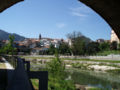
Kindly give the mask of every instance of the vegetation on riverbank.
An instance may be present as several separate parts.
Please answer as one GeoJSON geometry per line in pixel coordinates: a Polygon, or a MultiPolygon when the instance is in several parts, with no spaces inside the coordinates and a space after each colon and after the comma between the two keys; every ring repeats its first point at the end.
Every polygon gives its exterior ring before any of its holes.
{"type": "Polygon", "coordinates": [[[116,69],[114,70],[108,70],[106,71],[112,74],[120,74],[120,69],[116,69]]]}
{"type": "MultiPolygon", "coordinates": [[[[59,60],[61,59],[59,58],[57,50],[56,51],[56,56],[55,54],[56,58],[52,59],[50,62],[46,63],[46,67],[45,71],[46,69],[49,73],[48,79],[49,77],[48,84],[48,90],[75,90],[75,88],[74,83],[70,80],[66,80],[66,76],[65,67],[62,61],[63,60],[59,60]]],[[[37,86],[36,82],[37,84],[36,80],[32,80],[32,82],[35,88],[36,86],[37,88],[37,86]]]]}
{"type": "Polygon", "coordinates": [[[47,63],[47,69],[49,73],[49,79],[48,86],[48,90],[75,90],[75,87],[72,81],[70,80],[66,80],[65,73],[65,67],[63,63],[59,58],[57,50],[56,51],[56,58],[51,61],[47,63]]]}
{"type": "Polygon", "coordinates": [[[108,50],[106,51],[107,50],[99,52],[95,55],[102,56],[106,56],[112,54],[120,54],[120,50],[108,50]]]}
{"type": "Polygon", "coordinates": [[[91,89],[87,89],[90,90],[104,90],[100,88],[89,88],[91,89]]]}
{"type": "MultiPolygon", "coordinates": [[[[39,61],[40,60],[44,60],[46,65],[44,66],[47,66],[47,70],[49,71],[49,75],[48,90],[75,90],[75,85],[76,81],[78,80],[75,80],[75,82],[71,81],[72,80],[67,78],[70,77],[65,75],[67,75],[65,71],[68,69],[65,70],[65,67],[67,64],[72,66],[72,67],[76,69],[83,70],[95,71],[94,68],[89,68],[89,66],[93,65],[97,65],[101,67],[103,66],[107,66],[111,67],[120,68],[118,64],[120,63],[120,61],[107,60],[103,60],[87,59],[71,58],[59,58],[59,57],[57,54],[56,57],[31,57],[33,56],[29,57],[26,57],[26,59],[30,59],[37,64],[34,64],[36,67],[39,62],[39,64],[42,64],[42,61],[39,61]],[[38,61],[37,60],[38,58],[38,61]]],[[[35,87],[37,87],[37,84],[35,83],[38,83],[37,80],[34,80],[32,81],[35,87]]],[[[91,89],[87,89],[90,90],[103,90],[99,88],[89,88],[91,89]]],[[[105,71],[109,73],[111,71],[107,70],[105,71]]],[[[87,85],[86,81],[85,83],[83,83],[83,85],[87,85]]],[[[116,72],[119,73],[119,70],[118,72],[113,71],[113,73],[115,72],[116,74],[116,72]]],[[[98,71],[102,71],[100,68],[98,71]]],[[[73,68],[69,68],[68,70],[71,69],[73,68]]],[[[38,65],[38,67],[39,66],[41,65],[38,65]]],[[[94,76],[93,78],[95,78],[94,76]]],[[[85,81],[81,81],[83,82],[85,81]]],[[[88,80],[87,82],[89,82],[88,80]]]]}
{"type": "MultiPolygon", "coordinates": [[[[93,69],[89,69],[88,71],[88,67],[93,64],[85,64],[81,63],[80,65],[79,62],[76,66],[76,64],[73,65],[77,68],[71,69],[73,68],[69,69],[65,69],[63,62],[60,59],[60,61],[62,64],[59,63],[59,59],[58,61],[56,57],[55,59],[51,60],[52,61],[47,63],[48,65],[47,64],[48,69],[47,69],[49,72],[49,90],[51,90],[52,87],[53,90],[60,90],[57,88],[61,88],[62,86],[62,90],[68,90],[63,88],[67,88],[71,87],[72,84],[74,88],[75,88],[74,84],[72,83],[74,82],[70,80],[73,80],[69,78],[71,77],[65,75],[71,75],[67,73],[69,72],[65,73],[65,72],[64,71],[69,70],[67,71],[71,70],[75,71],[78,70],[76,71],[80,70],[84,70],[83,72],[83,75],[81,72],[78,77],[77,73],[76,75],[75,72],[73,76],[72,74],[72,78],[76,79],[73,81],[75,81],[74,83],[76,83],[80,82],[84,85],[87,85],[87,83],[92,83],[94,86],[94,84],[99,83],[95,81],[98,80],[100,80],[98,81],[102,83],[104,81],[101,81],[108,77],[109,76],[104,77],[105,74],[106,76],[105,72],[103,75],[101,74],[103,76],[99,76],[100,74],[97,76],[96,77],[97,73],[97,71],[95,75],[94,73],[89,75],[87,72],[87,71],[94,72],[96,71],[93,69]],[[81,76],[80,78],[79,76],[82,75],[84,76],[84,78],[81,76]],[[84,75],[84,72],[85,70],[86,73],[84,75]],[[61,67],[62,65],[62,69],[61,67]],[[64,73],[62,73],[62,72],[64,72],[64,73]],[[61,70],[58,70],[59,69],[61,70]],[[94,76],[91,76],[92,75],[94,76]],[[97,80],[94,80],[95,79],[97,80]],[[91,81],[92,79],[92,82],[91,81]],[[53,88],[54,86],[54,89],[53,88]]],[[[105,90],[103,89],[93,88],[91,89],[90,87],[90,90],[105,90]]],[[[40,67],[39,62],[38,62],[35,64],[33,65],[40,67]]],[[[108,66],[112,66],[112,65],[116,67],[118,66],[112,64],[108,64],[108,66]]],[[[99,64],[100,66],[105,65],[104,63],[101,63],[99,64]]],[[[35,81],[34,79],[33,83],[37,83],[36,79],[35,81]]],[[[36,87],[37,87],[36,85],[38,84],[33,85],[36,87]]],[[[109,82],[105,81],[107,82],[105,83],[111,83],[109,82]]],[[[117,86],[119,86],[118,83],[117,86]]],[[[103,87],[106,88],[108,87],[103,87]]],[[[75,89],[71,89],[74,90],[75,90],[75,89]]],[[[94,65],[96,65],[95,63],[94,65]]],[[[34,67],[36,68],[38,67],[34,67]]],[[[114,80],[116,80],[115,78],[114,80]]]]}

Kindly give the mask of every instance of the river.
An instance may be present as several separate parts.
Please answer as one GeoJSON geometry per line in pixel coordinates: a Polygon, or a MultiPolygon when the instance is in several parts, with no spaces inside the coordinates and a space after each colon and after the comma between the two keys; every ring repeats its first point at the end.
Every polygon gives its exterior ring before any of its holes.
{"type": "Polygon", "coordinates": [[[73,71],[69,71],[68,76],[68,78],[73,80],[75,84],[83,85],[95,87],[100,88],[103,90],[114,90],[112,89],[116,90],[120,90],[120,75],[116,75],[108,73],[100,72],[89,71],[85,70],[87,71],[83,70],[71,70],[73,71]]]}

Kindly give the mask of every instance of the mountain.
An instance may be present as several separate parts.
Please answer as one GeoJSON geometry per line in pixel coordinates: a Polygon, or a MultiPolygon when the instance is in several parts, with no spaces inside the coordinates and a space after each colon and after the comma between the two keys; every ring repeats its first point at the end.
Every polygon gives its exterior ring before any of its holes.
{"type": "Polygon", "coordinates": [[[86,43],[88,43],[92,41],[91,39],[85,36],[81,36],[80,38],[86,43]]]}
{"type": "Polygon", "coordinates": [[[21,41],[25,39],[25,37],[19,35],[14,33],[9,33],[5,31],[1,30],[0,31],[0,40],[9,40],[9,35],[14,35],[15,39],[15,41],[21,41]]]}

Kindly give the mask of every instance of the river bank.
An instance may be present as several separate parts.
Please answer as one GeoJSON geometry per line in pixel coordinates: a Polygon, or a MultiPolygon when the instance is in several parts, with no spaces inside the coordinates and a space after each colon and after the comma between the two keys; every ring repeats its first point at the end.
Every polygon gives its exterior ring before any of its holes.
{"type": "MultiPolygon", "coordinates": [[[[62,60],[65,65],[66,71],[68,75],[67,74],[66,80],[70,79],[73,80],[76,86],[76,88],[83,88],[84,85],[85,90],[87,90],[86,88],[87,87],[96,88],[98,89],[92,89],[88,88],[91,90],[113,90],[111,89],[119,90],[120,88],[120,74],[119,76],[120,72],[119,73],[120,69],[120,63],[115,61],[109,60],[101,60],[103,61],[99,60],[98,61],[94,60],[85,59],[81,60],[83,59],[77,60],[68,60],[62,59],[62,60]]],[[[46,67],[46,63],[51,61],[53,59],[51,58],[47,58],[47,60],[44,56],[44,58],[27,58],[25,59],[31,62],[31,70],[37,70],[35,71],[42,70],[46,67]]]]}

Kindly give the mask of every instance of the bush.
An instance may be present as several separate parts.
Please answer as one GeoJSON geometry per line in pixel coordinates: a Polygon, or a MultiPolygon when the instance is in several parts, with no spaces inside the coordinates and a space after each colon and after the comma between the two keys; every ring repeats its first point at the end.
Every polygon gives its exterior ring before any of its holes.
{"type": "Polygon", "coordinates": [[[91,89],[87,89],[90,90],[104,90],[100,88],[89,88],[91,89]]]}
{"type": "Polygon", "coordinates": [[[64,80],[66,79],[65,74],[65,66],[61,60],[59,58],[58,52],[56,49],[56,58],[52,60],[52,61],[47,63],[47,69],[49,73],[49,79],[48,86],[48,90],[75,90],[75,87],[72,81],[70,80],[64,80]]]}

